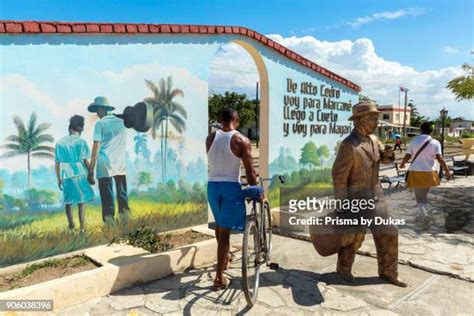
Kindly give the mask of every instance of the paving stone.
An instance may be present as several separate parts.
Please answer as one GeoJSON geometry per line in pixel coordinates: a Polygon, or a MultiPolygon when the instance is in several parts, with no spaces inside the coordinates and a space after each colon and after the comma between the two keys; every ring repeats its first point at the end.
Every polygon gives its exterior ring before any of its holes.
{"type": "Polygon", "coordinates": [[[352,270],[355,280],[352,284],[344,281],[334,272],[326,274],[322,277],[322,281],[326,282],[329,287],[335,288],[338,292],[359,298],[370,304],[385,308],[393,302],[406,295],[420,286],[433,275],[430,273],[404,265],[399,265],[398,268],[400,277],[410,285],[405,288],[395,286],[378,277],[377,266],[377,259],[363,256],[357,256],[352,270]]]}
{"type": "Polygon", "coordinates": [[[267,287],[261,287],[263,288],[259,288],[258,295],[258,301],[264,304],[273,308],[282,306],[286,306],[284,301],[280,296],[277,291],[267,287]]]}
{"type": "Polygon", "coordinates": [[[180,290],[175,290],[171,291],[151,294],[146,295],[145,300],[145,307],[152,311],[160,313],[168,313],[177,311],[181,310],[180,301],[184,296],[184,292],[183,294],[180,290]]]}
{"type": "Polygon", "coordinates": [[[437,315],[472,315],[474,310],[474,302],[473,298],[474,288],[474,283],[455,279],[444,276],[435,275],[429,283],[390,305],[390,310],[405,315],[430,315],[435,313],[437,315]]]}
{"type": "Polygon", "coordinates": [[[111,294],[108,298],[109,303],[111,307],[118,311],[120,311],[137,307],[145,305],[145,297],[143,289],[139,286],[128,289],[122,290],[113,294],[111,294]]]}
{"type": "Polygon", "coordinates": [[[353,296],[348,295],[340,292],[335,289],[336,288],[329,287],[324,295],[324,302],[322,302],[321,307],[327,309],[346,312],[349,311],[365,307],[367,304],[366,302],[353,296]]]}

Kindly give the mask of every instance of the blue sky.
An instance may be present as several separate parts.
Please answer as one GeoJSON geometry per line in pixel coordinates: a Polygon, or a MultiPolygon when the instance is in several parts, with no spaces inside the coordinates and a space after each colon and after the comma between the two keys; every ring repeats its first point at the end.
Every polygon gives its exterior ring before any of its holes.
{"type": "MultiPolygon", "coordinates": [[[[409,88],[409,96],[423,115],[433,118],[437,117],[441,108],[446,107],[453,117],[460,116],[474,120],[474,110],[470,101],[456,102],[454,96],[444,87],[450,79],[463,74],[459,66],[466,62],[473,62],[473,1],[467,0],[397,1],[357,0],[327,0],[315,1],[301,0],[285,1],[279,0],[227,1],[203,0],[197,1],[115,0],[0,0],[0,19],[21,20],[104,22],[173,23],[246,26],[269,36],[289,48],[362,86],[362,93],[374,99],[380,104],[399,105],[399,85],[409,88]]],[[[231,90],[253,94],[255,83],[258,79],[254,64],[245,52],[230,46],[220,50],[210,67],[209,87],[211,91],[231,90]],[[249,69],[245,74],[241,69],[249,69]]]]}
{"type": "Polygon", "coordinates": [[[225,24],[246,26],[266,34],[279,34],[283,36],[296,36],[311,35],[321,40],[334,41],[344,39],[354,40],[366,37],[373,41],[379,55],[389,60],[395,60],[405,65],[421,70],[458,65],[471,59],[470,51],[473,43],[473,2],[468,0],[406,1],[369,1],[365,0],[351,1],[296,1],[225,1],[221,0],[179,1],[135,0],[131,1],[95,0],[54,1],[38,0],[0,0],[0,19],[75,21],[138,22],[163,23],[225,24]]]}

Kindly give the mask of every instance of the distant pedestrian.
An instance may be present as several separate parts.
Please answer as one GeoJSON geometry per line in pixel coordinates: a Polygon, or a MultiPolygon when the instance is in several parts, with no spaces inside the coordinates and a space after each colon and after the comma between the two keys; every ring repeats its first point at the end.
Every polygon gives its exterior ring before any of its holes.
{"type": "Polygon", "coordinates": [[[406,154],[400,166],[402,170],[408,161],[413,157],[408,171],[407,182],[407,187],[414,189],[417,205],[417,220],[422,220],[424,228],[429,230],[432,211],[428,204],[428,193],[431,187],[440,186],[440,180],[438,174],[438,168],[436,161],[440,164],[444,171],[446,179],[450,179],[450,172],[442,156],[440,143],[429,135],[433,132],[433,126],[430,122],[424,121],[420,127],[421,135],[414,137],[408,146],[406,154]]]}
{"type": "Polygon", "coordinates": [[[402,149],[401,146],[402,142],[400,136],[396,136],[395,145],[393,150],[395,151],[397,148],[401,151],[399,152],[402,153],[402,149]]]}
{"type": "Polygon", "coordinates": [[[63,191],[65,208],[69,227],[71,230],[75,227],[72,214],[72,205],[77,204],[81,232],[84,232],[85,226],[84,220],[85,214],[85,208],[84,203],[94,200],[94,192],[88,181],[88,176],[90,172],[90,166],[89,161],[91,153],[86,141],[81,138],[80,136],[84,128],[84,117],[76,115],[70,118],[69,131],[69,135],[64,137],[59,140],[55,147],[55,170],[58,182],[59,189],[63,191]]]}

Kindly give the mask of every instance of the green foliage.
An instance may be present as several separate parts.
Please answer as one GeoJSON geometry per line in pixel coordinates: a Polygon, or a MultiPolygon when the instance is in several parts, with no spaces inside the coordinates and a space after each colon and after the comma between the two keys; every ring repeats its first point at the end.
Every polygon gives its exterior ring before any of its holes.
{"type": "Polygon", "coordinates": [[[34,189],[29,189],[26,193],[27,199],[26,197],[27,201],[28,204],[31,209],[37,209],[44,205],[56,204],[58,196],[56,192],[49,190],[44,190],[36,189],[32,188],[34,189]]]}
{"type": "Polygon", "coordinates": [[[131,232],[126,236],[122,240],[135,247],[138,247],[153,253],[164,251],[169,249],[173,246],[168,242],[170,238],[170,235],[161,236],[150,227],[146,226],[140,226],[131,232]]]}
{"type": "Polygon", "coordinates": [[[320,162],[321,170],[323,167],[323,161],[325,158],[329,158],[330,154],[329,152],[329,148],[325,145],[324,145],[317,147],[317,154],[319,158],[320,162]]]}
{"type": "Polygon", "coordinates": [[[192,202],[201,203],[206,203],[207,200],[206,195],[206,187],[202,184],[196,183],[192,186],[182,181],[178,181],[178,185],[173,181],[169,180],[166,185],[159,184],[154,188],[145,192],[133,192],[129,194],[129,198],[139,199],[143,201],[158,203],[188,203],[192,202]]]}
{"type": "Polygon", "coordinates": [[[420,127],[422,123],[426,120],[426,117],[420,114],[417,109],[415,105],[416,104],[410,103],[407,105],[411,107],[410,124],[411,126],[416,127],[420,127]]]}
{"type": "Polygon", "coordinates": [[[314,142],[310,141],[305,144],[301,150],[301,156],[299,161],[303,166],[309,165],[310,169],[313,167],[317,166],[320,162],[318,153],[317,148],[314,142]]]}
{"type": "Polygon", "coordinates": [[[3,206],[7,209],[19,208],[17,209],[22,210],[23,210],[27,208],[27,203],[22,199],[17,199],[12,196],[5,194],[3,197],[2,202],[3,206]]]}
{"type": "Polygon", "coordinates": [[[138,173],[137,187],[143,186],[147,186],[151,184],[152,182],[152,175],[150,172],[144,171],[142,171],[138,173]]]}
{"type": "Polygon", "coordinates": [[[461,136],[461,138],[474,138],[474,133],[470,133],[466,131],[464,131],[461,136]]]}
{"type": "Polygon", "coordinates": [[[465,75],[460,76],[453,79],[448,82],[446,87],[456,96],[456,101],[469,100],[474,100],[474,67],[466,63],[461,67],[465,71],[465,75]]]}
{"type": "Polygon", "coordinates": [[[90,259],[83,255],[81,256],[74,256],[69,258],[57,259],[51,259],[47,260],[37,263],[29,265],[20,272],[19,278],[23,278],[29,275],[38,270],[45,268],[51,267],[55,268],[74,267],[83,266],[92,263],[90,259]]]}
{"type": "Polygon", "coordinates": [[[51,124],[45,123],[37,124],[37,115],[33,112],[30,117],[28,122],[26,125],[20,117],[15,115],[13,121],[17,130],[17,134],[13,134],[5,138],[5,144],[1,147],[7,150],[0,158],[9,158],[27,154],[28,187],[31,187],[31,163],[30,161],[31,157],[53,159],[54,157],[54,148],[46,144],[54,142],[53,136],[44,132],[50,128],[51,124]]]}
{"type": "Polygon", "coordinates": [[[253,100],[249,100],[245,94],[241,94],[227,91],[224,95],[216,94],[211,95],[208,99],[209,109],[209,126],[213,126],[216,127],[220,126],[221,116],[222,111],[226,108],[232,108],[236,110],[239,114],[240,120],[240,126],[243,127],[248,125],[254,122],[259,109],[259,105],[253,100]]]}

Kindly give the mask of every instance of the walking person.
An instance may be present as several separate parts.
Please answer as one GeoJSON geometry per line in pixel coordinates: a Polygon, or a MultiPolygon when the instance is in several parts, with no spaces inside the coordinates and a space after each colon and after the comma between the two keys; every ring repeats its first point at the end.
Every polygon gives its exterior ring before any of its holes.
{"type": "Polygon", "coordinates": [[[444,171],[445,177],[447,180],[451,177],[450,172],[442,156],[441,147],[440,142],[434,139],[429,135],[433,132],[433,124],[425,120],[420,127],[421,134],[413,139],[408,146],[406,154],[400,166],[401,170],[405,168],[405,164],[413,157],[408,171],[407,182],[407,187],[414,189],[417,206],[417,220],[423,220],[423,229],[429,229],[430,225],[431,215],[433,211],[428,204],[428,193],[431,187],[439,186],[440,182],[436,160],[444,171]]]}
{"type": "Polygon", "coordinates": [[[94,177],[93,170],[96,169],[102,209],[102,217],[104,222],[113,221],[115,216],[115,208],[113,186],[114,181],[118,204],[119,214],[128,215],[130,209],[128,203],[126,176],[126,129],[124,125],[124,121],[111,113],[115,108],[110,105],[107,98],[99,96],[95,98],[94,102],[87,107],[89,112],[96,113],[99,119],[94,126],[92,155],[91,162],[91,173],[89,181],[94,182],[94,177]]]}
{"type": "Polygon", "coordinates": [[[398,148],[400,151],[400,153],[402,153],[402,149],[401,146],[402,142],[400,136],[396,135],[398,136],[396,136],[395,145],[393,149],[394,151],[398,148]]]}
{"type": "Polygon", "coordinates": [[[216,237],[218,245],[216,275],[212,289],[217,290],[225,289],[231,282],[223,274],[225,268],[229,265],[231,258],[229,251],[229,241],[231,229],[243,231],[245,221],[246,209],[243,192],[240,181],[240,162],[242,161],[246,171],[247,184],[257,185],[257,176],[252,163],[251,146],[249,139],[238,132],[239,118],[237,111],[228,108],[223,110],[221,120],[222,128],[210,134],[206,140],[206,147],[208,158],[208,199],[216,224],[216,237]]]}
{"type": "Polygon", "coordinates": [[[68,130],[69,134],[58,141],[55,147],[55,172],[57,177],[59,189],[63,191],[65,209],[69,228],[74,230],[75,226],[72,213],[72,206],[77,203],[78,209],[78,214],[80,225],[80,231],[84,233],[85,227],[85,207],[84,203],[94,200],[94,192],[88,181],[88,176],[90,172],[90,165],[88,160],[91,153],[86,141],[80,137],[84,127],[84,117],[77,115],[70,118],[68,130]]]}

